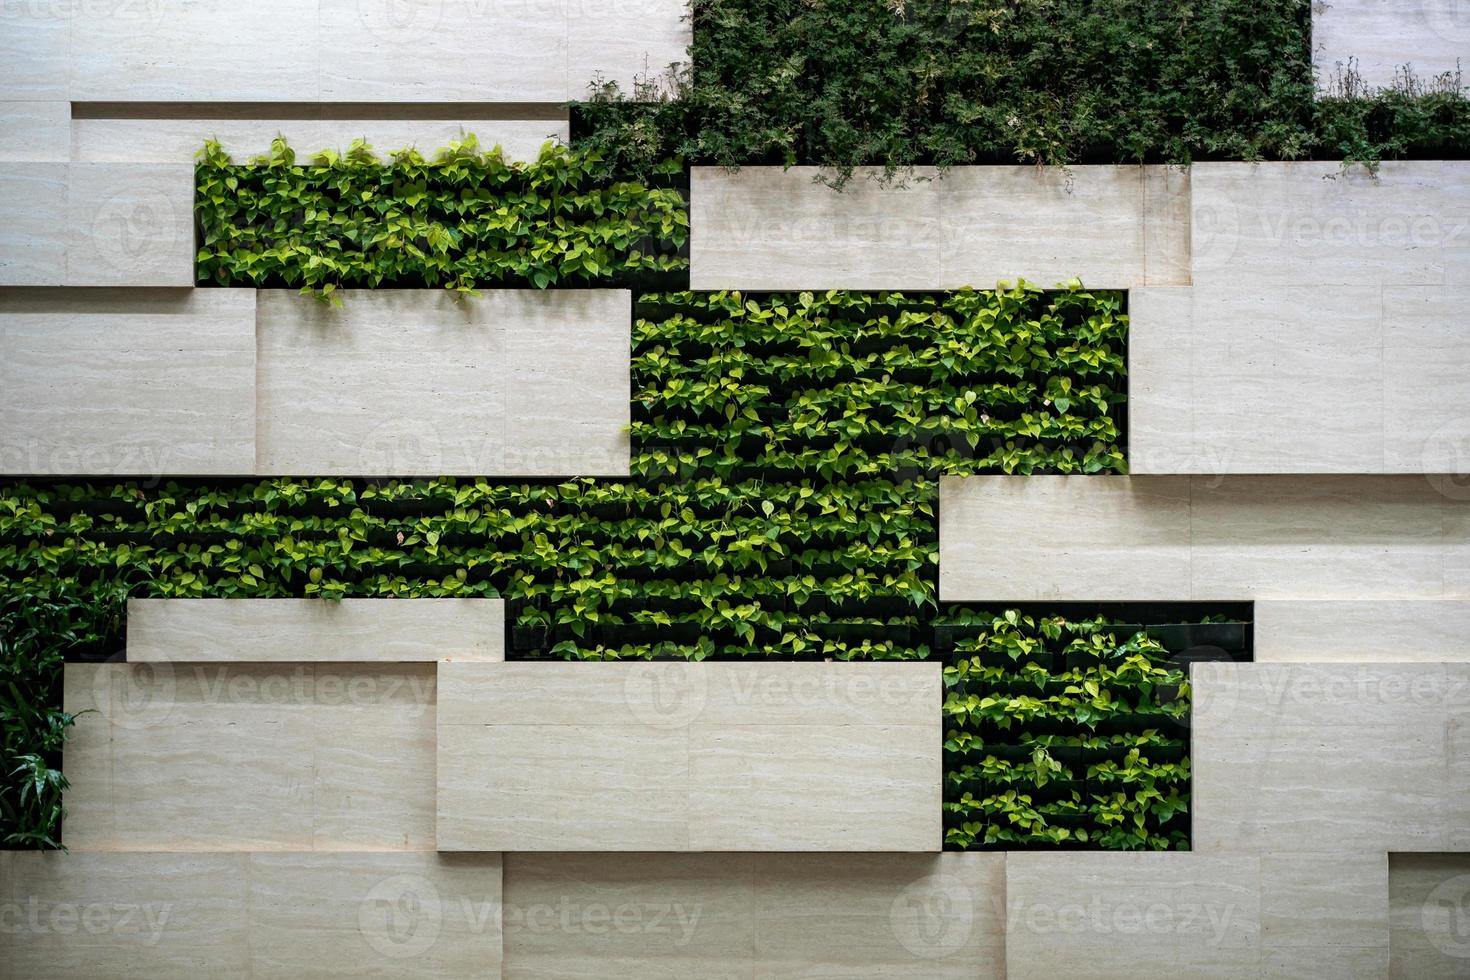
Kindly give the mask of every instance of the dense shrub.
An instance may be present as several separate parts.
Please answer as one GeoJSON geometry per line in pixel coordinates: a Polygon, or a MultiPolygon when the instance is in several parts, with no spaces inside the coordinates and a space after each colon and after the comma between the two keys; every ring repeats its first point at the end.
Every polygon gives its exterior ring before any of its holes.
{"type": "Polygon", "coordinates": [[[341,287],[442,286],[463,291],[489,286],[680,284],[689,262],[681,253],[689,235],[684,193],[662,176],[672,169],[659,163],[647,168],[644,182],[603,179],[597,154],[547,144],[535,162],[506,161],[498,148],[482,153],[472,135],[439,151],[430,161],[408,148],[384,163],[359,141],[344,156],[328,150],[301,164],[292,149],[278,138],[267,156],[239,165],[215,143],[207,143],[197,162],[195,210],[202,246],[196,259],[199,282],[230,286],[299,286],[325,297],[341,287]]]}
{"type": "Polygon", "coordinates": [[[629,94],[601,85],[579,109],[578,142],[627,172],[643,170],[673,154],[702,165],[823,164],[843,175],[856,165],[961,164],[979,162],[1187,162],[1192,160],[1324,157],[1375,160],[1380,156],[1470,147],[1470,104],[1458,95],[1458,82],[1405,86],[1379,98],[1353,84],[1349,65],[1341,98],[1318,103],[1312,73],[1308,0],[693,0],[692,70],[649,80],[629,94]],[[641,106],[619,100],[623,95],[664,100],[641,106]]]}

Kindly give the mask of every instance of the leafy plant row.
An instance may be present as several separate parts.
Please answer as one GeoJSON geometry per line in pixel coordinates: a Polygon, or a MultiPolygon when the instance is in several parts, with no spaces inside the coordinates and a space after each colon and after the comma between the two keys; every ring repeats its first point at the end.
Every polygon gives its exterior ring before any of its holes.
{"type": "Polygon", "coordinates": [[[919,164],[1189,162],[1196,159],[1344,158],[1371,162],[1390,157],[1459,155],[1470,146],[1470,109],[1457,75],[1420,79],[1407,72],[1382,92],[1364,86],[1352,63],[1328,67],[1327,95],[1319,98],[1312,65],[1311,0],[1053,0],[1021,4],[1007,0],[692,0],[692,68],[642,80],[630,93],[601,83],[577,109],[576,144],[596,148],[626,172],[636,172],[674,155],[699,165],[818,164],[832,168],[839,183],[861,164],[894,169],[919,164]]]}
{"type": "Polygon", "coordinates": [[[1188,748],[1189,687],[1186,673],[1146,629],[1121,635],[1109,617],[1032,616],[1012,608],[998,613],[964,608],[940,621],[962,635],[945,661],[945,844],[954,849],[1079,846],[1142,850],[1188,848],[1189,767],[1188,748]]]}
{"type": "Polygon", "coordinates": [[[617,285],[676,284],[687,272],[688,211],[684,194],[670,179],[676,165],[655,165],[642,183],[609,178],[596,151],[575,151],[547,142],[535,162],[508,161],[498,147],[483,152],[471,135],[425,158],[412,148],[398,152],[384,163],[360,140],[344,154],[326,150],[305,162],[279,137],[268,154],[239,165],[213,140],[205,145],[197,161],[195,209],[201,245],[197,257],[197,280],[225,286],[298,286],[327,300],[343,287],[440,286],[466,292],[485,286],[617,285]]]}

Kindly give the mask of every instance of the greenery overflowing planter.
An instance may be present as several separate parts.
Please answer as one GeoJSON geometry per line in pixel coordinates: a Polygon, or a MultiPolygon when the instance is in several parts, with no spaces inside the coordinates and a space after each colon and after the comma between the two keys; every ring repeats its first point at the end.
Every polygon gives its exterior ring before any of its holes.
{"type": "Polygon", "coordinates": [[[396,152],[384,163],[359,141],[344,155],[328,150],[304,162],[279,138],[268,155],[245,163],[234,163],[216,142],[207,143],[197,162],[195,208],[199,240],[197,276],[200,283],[227,286],[299,286],[324,298],[345,287],[444,287],[462,291],[496,287],[591,285],[665,289],[688,285],[686,178],[677,163],[655,164],[637,181],[610,178],[596,155],[547,144],[535,162],[506,161],[498,148],[482,152],[471,135],[426,159],[412,149],[396,152]]]}
{"type": "MultiPolygon", "coordinates": [[[[0,486],[0,598],[43,608],[49,596],[77,596],[98,610],[90,645],[110,649],[123,597],[504,596],[510,601],[510,656],[601,660],[631,658],[923,659],[930,655],[937,572],[937,476],[972,473],[1118,473],[1125,469],[1120,427],[1126,322],[1120,293],[1015,289],[923,295],[839,293],[750,296],[734,293],[644,295],[638,301],[633,356],[632,479],[498,483],[487,480],[308,480],[16,483],[0,486]]],[[[6,646],[17,701],[36,708],[37,719],[6,744],[7,773],[34,755],[43,779],[54,776],[54,744],[44,734],[69,722],[56,705],[59,659],[34,653],[34,636],[6,646]]],[[[20,800],[8,783],[6,833],[15,844],[54,835],[55,814],[20,800]]]]}
{"type": "Polygon", "coordinates": [[[651,170],[670,156],[713,165],[816,164],[832,167],[840,180],[856,166],[1036,162],[1055,164],[1321,158],[1372,161],[1395,156],[1456,157],[1470,149],[1470,102],[1459,94],[1459,79],[1405,79],[1389,91],[1367,92],[1347,65],[1332,81],[1331,97],[1318,99],[1311,58],[1311,0],[1056,0],[1023,4],[1007,0],[692,0],[692,69],[620,92],[612,85],[597,86],[574,114],[573,140],[627,171],[651,170]]]}

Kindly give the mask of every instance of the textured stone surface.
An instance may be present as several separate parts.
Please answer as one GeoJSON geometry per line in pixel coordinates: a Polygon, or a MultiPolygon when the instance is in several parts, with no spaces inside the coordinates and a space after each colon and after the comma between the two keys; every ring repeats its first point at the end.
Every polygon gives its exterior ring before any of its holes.
{"type": "Polygon", "coordinates": [[[63,101],[0,101],[0,163],[31,161],[52,162],[68,160],[70,154],[70,105],[63,101]]]}
{"type": "Polygon", "coordinates": [[[255,347],[255,291],[222,289],[176,292],[153,290],[0,290],[0,473],[49,475],[249,474],[254,465],[255,347]]]}
{"type": "Polygon", "coordinates": [[[1188,175],[1159,167],[1077,167],[1062,169],[1019,167],[956,167],[941,177],[922,167],[908,186],[883,188],[862,170],[840,194],[815,181],[816,168],[749,167],[732,174],[716,168],[694,168],[691,192],[693,288],[791,289],[802,288],[990,288],[998,281],[1022,278],[1047,288],[1076,277],[1095,289],[1188,283],[1188,175]]]}
{"type": "Polygon", "coordinates": [[[265,290],[259,294],[258,341],[259,363],[257,471],[263,474],[460,475],[491,476],[617,476],[629,473],[631,301],[627,290],[490,290],[463,300],[443,290],[345,290],[343,309],[333,309],[286,290],[265,290]]]}
{"type": "Polygon", "coordinates": [[[1004,857],[998,854],[730,855],[519,853],[506,855],[505,977],[509,980],[636,978],[640,980],[683,980],[688,977],[749,978],[841,977],[862,980],[907,976],[936,980],[987,980],[1004,977],[1004,857]]]}
{"type": "Polygon", "coordinates": [[[1262,598],[1470,598],[1470,502],[1440,492],[1432,482],[1408,477],[1342,477],[1308,476],[1243,477],[985,476],[942,479],[940,490],[940,597],[946,601],[1133,600],[1242,600],[1262,598]]]}
{"type": "Polygon", "coordinates": [[[128,664],[68,664],[64,705],[69,712],[96,710],[79,718],[62,764],[72,783],[65,796],[64,842],[74,851],[125,850],[434,850],[435,665],[292,665],[128,664]]]}
{"type": "Polygon", "coordinates": [[[345,599],[337,602],[309,599],[130,599],[128,604],[127,655],[128,662],[424,662],[443,660],[504,660],[504,601],[499,599],[429,599],[345,599]]]}
{"type": "Polygon", "coordinates": [[[629,87],[637,74],[685,59],[690,36],[685,4],[675,0],[651,0],[590,4],[577,0],[481,3],[465,0],[403,5],[372,0],[267,0],[245,7],[213,0],[178,5],[148,3],[51,5],[56,12],[15,14],[24,35],[11,44],[29,71],[0,74],[0,98],[65,98],[85,102],[323,102],[330,103],[525,102],[558,103],[585,96],[595,73],[629,87]],[[228,36],[230,44],[212,45],[200,40],[228,36]],[[330,37],[318,28],[331,24],[330,37]]]}
{"type": "Polygon", "coordinates": [[[382,158],[401,148],[413,146],[426,156],[451,142],[473,133],[484,148],[500,145],[508,158],[534,160],[545,140],[568,140],[568,123],[564,120],[503,120],[468,117],[453,120],[384,118],[320,119],[284,118],[199,118],[80,118],[70,122],[70,136],[76,160],[106,162],[190,162],[208,138],[216,140],[238,163],[268,151],[276,136],[283,136],[303,160],[323,149],[347,150],[355,138],[367,141],[382,158]]]}
{"type": "Polygon", "coordinates": [[[668,664],[441,663],[441,705],[438,717],[438,844],[442,850],[921,851],[938,849],[940,841],[940,675],[934,664],[668,664]]]}
{"type": "Polygon", "coordinates": [[[225,854],[179,852],[74,853],[7,853],[0,856],[9,915],[0,936],[0,961],[6,975],[41,980],[152,980],[236,976],[259,978],[455,978],[499,975],[501,867],[500,855],[439,856],[431,853],[225,854]]]}
{"type": "Polygon", "coordinates": [[[1470,61],[1470,20],[1462,0],[1415,0],[1412,4],[1393,0],[1334,0],[1312,5],[1312,42],[1314,67],[1320,91],[1334,92],[1334,81],[1351,65],[1368,85],[1381,88],[1393,85],[1407,64],[1422,82],[1444,73],[1458,71],[1461,62],[1470,61]]]}
{"type": "Polygon", "coordinates": [[[1355,661],[1360,662],[1470,662],[1470,602],[1450,600],[1397,601],[1364,599],[1327,601],[1259,600],[1254,603],[1254,657],[1257,662],[1355,661]]]}
{"type": "Polygon", "coordinates": [[[1470,853],[1396,853],[1389,856],[1390,934],[1390,977],[1394,980],[1462,980],[1470,966],[1470,939],[1464,928],[1466,914],[1470,914],[1470,853]]]}
{"type": "Polygon", "coordinates": [[[65,166],[47,163],[20,162],[0,164],[0,286],[57,286],[64,283],[66,268],[66,242],[62,233],[66,227],[67,174],[65,166]]]}
{"type": "Polygon", "coordinates": [[[1006,858],[1008,976],[1014,980],[1063,976],[1093,978],[1176,976],[1229,978],[1332,977],[1382,977],[1388,955],[1387,863],[1384,855],[1203,854],[1009,853],[1006,858]]]}
{"type": "Polygon", "coordinates": [[[1326,853],[1465,849],[1464,819],[1470,810],[1470,763],[1461,733],[1470,703],[1470,664],[1229,664],[1207,663],[1193,667],[1193,847],[1197,853],[1279,850],[1326,853]]]}

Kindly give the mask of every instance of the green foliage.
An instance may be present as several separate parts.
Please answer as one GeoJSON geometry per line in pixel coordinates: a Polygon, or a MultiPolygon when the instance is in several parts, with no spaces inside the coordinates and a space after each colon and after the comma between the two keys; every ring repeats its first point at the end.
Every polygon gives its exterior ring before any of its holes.
{"type": "Polygon", "coordinates": [[[699,165],[819,164],[834,168],[839,183],[859,164],[885,167],[1000,162],[1188,162],[1195,159],[1285,159],[1340,156],[1370,162],[1386,156],[1470,146],[1470,105],[1449,82],[1405,83],[1385,94],[1348,84],[1341,100],[1316,100],[1310,49],[1310,0],[746,0],[693,0],[692,68],[640,84],[627,102],[615,85],[599,85],[582,105],[578,145],[597,149],[609,165],[634,173],[675,154],[699,165]]]}
{"type": "Polygon", "coordinates": [[[966,626],[967,637],[959,642],[944,671],[946,689],[946,844],[957,849],[1055,845],[1157,850],[1188,847],[1189,764],[1187,756],[1188,682],[1184,671],[1169,662],[1165,648],[1145,632],[1117,637],[1104,616],[1074,621],[1061,616],[1032,617],[1013,609],[996,614],[961,608],[945,621],[966,626]]]}
{"type": "MultiPolygon", "coordinates": [[[[203,242],[197,257],[197,279],[222,285],[299,286],[326,299],[339,287],[440,286],[465,292],[490,285],[629,284],[663,281],[687,269],[687,260],[679,254],[688,237],[687,204],[678,188],[605,178],[596,151],[572,151],[548,142],[535,162],[506,161],[498,147],[483,153],[470,135],[440,150],[431,161],[409,148],[382,163],[365,144],[356,141],[345,155],[327,150],[303,165],[283,139],[276,139],[269,154],[243,165],[234,163],[216,142],[208,142],[197,158],[195,210],[203,242]]],[[[667,174],[676,168],[660,163],[647,168],[650,174],[667,174]]]]}
{"type": "Polygon", "coordinates": [[[0,592],[0,841],[9,846],[57,848],[56,836],[62,813],[62,792],[68,785],[60,770],[62,744],[74,718],[60,709],[63,655],[97,648],[104,638],[117,632],[120,595],[105,587],[70,584],[43,590],[9,583],[0,592]]]}

